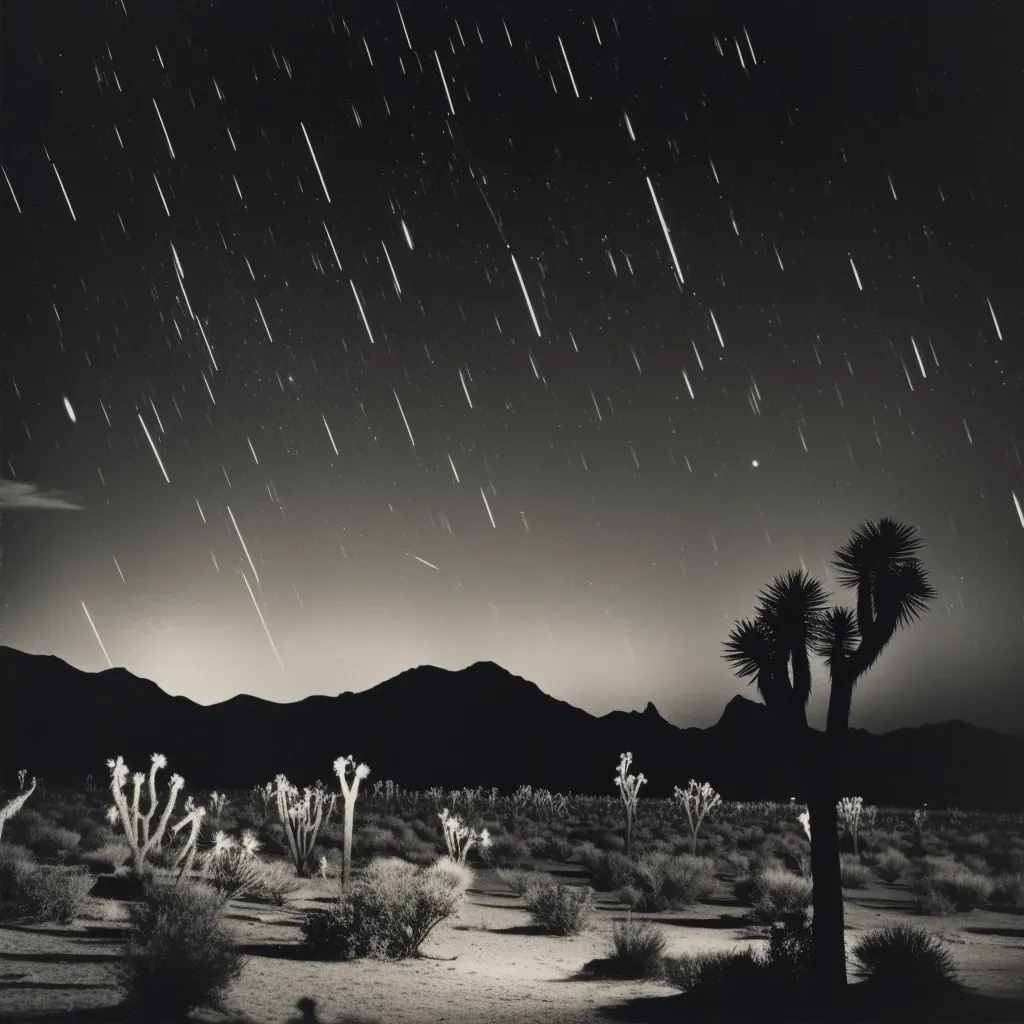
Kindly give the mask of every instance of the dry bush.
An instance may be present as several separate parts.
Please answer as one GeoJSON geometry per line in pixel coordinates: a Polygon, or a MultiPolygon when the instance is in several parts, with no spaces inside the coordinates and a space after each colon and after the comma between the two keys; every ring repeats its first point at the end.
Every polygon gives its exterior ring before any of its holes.
{"type": "Polygon", "coordinates": [[[973,872],[962,865],[947,861],[944,865],[929,865],[922,874],[911,882],[911,890],[914,894],[917,907],[921,912],[929,914],[944,914],[952,912],[963,912],[979,908],[991,897],[994,887],[991,879],[973,872]]]}
{"type": "Polygon", "coordinates": [[[379,959],[398,960],[414,955],[436,925],[456,912],[472,876],[472,870],[443,858],[423,871],[399,858],[385,858],[371,862],[358,883],[329,909],[316,908],[305,912],[302,924],[302,943],[312,954],[321,958],[343,960],[367,957],[379,959]]]}
{"type": "Polygon", "coordinates": [[[712,859],[684,855],[649,854],[644,856],[633,866],[629,881],[620,891],[620,897],[635,910],[655,912],[691,905],[715,890],[715,865],[712,859]]]}
{"type": "Polygon", "coordinates": [[[897,882],[911,871],[912,863],[905,855],[896,849],[890,849],[881,854],[875,866],[877,872],[882,881],[891,884],[897,882]]]}
{"type": "Polygon", "coordinates": [[[558,885],[549,881],[532,887],[524,894],[524,899],[536,924],[556,935],[578,935],[586,928],[594,906],[594,891],[590,886],[576,887],[558,885]]]}
{"type": "Polygon", "coordinates": [[[753,892],[752,905],[755,918],[765,923],[772,923],[793,915],[803,913],[811,904],[812,881],[780,868],[770,868],[753,876],[753,892]]]}
{"type": "Polygon", "coordinates": [[[25,845],[39,857],[49,859],[75,852],[81,840],[81,833],[44,821],[30,824],[26,829],[25,845]]]}
{"type": "Polygon", "coordinates": [[[630,915],[625,922],[614,922],[612,930],[612,949],[609,966],[614,974],[619,977],[632,979],[655,978],[660,975],[662,959],[665,953],[666,943],[664,932],[653,922],[644,920],[634,921],[630,915]]]}
{"type": "Polygon", "coordinates": [[[131,1008],[148,1020],[178,1020],[199,1007],[218,1008],[223,991],[242,973],[246,959],[235,947],[223,924],[223,912],[227,900],[208,885],[184,881],[177,885],[158,884],[148,887],[145,901],[129,906],[130,929],[122,960],[118,966],[118,977],[131,1008]]]}
{"type": "Polygon", "coordinates": [[[526,842],[516,836],[503,834],[491,838],[490,845],[481,850],[482,859],[488,866],[500,868],[518,867],[527,862],[531,856],[531,852],[526,842]]]}
{"type": "Polygon", "coordinates": [[[537,884],[538,875],[523,868],[513,868],[511,869],[499,869],[495,872],[497,878],[518,896],[523,897],[530,887],[537,884]]]}
{"type": "Polygon", "coordinates": [[[863,889],[868,886],[872,878],[872,871],[861,862],[858,856],[851,854],[842,854],[840,864],[841,882],[843,889],[863,889]]]}
{"type": "Polygon", "coordinates": [[[1024,872],[999,874],[993,881],[993,886],[990,898],[993,905],[1024,907],[1024,872]]]}
{"type": "Polygon", "coordinates": [[[622,886],[630,884],[632,880],[635,862],[623,853],[616,851],[602,851],[591,844],[584,844],[578,851],[582,863],[589,873],[594,887],[600,891],[614,891],[622,886]]]}
{"type": "Polygon", "coordinates": [[[261,863],[259,883],[255,891],[256,895],[268,899],[277,906],[284,906],[293,899],[302,887],[304,883],[297,877],[293,866],[281,861],[274,861],[261,863]]]}
{"type": "Polygon", "coordinates": [[[97,848],[79,854],[78,861],[87,867],[94,873],[101,874],[108,874],[114,872],[126,863],[130,855],[130,849],[127,844],[122,841],[110,841],[97,848]]]}

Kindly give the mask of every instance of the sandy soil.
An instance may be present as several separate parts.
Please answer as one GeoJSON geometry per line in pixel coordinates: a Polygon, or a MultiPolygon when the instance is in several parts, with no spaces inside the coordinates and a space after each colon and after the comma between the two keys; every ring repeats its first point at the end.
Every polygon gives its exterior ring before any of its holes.
{"type": "MultiPolygon", "coordinates": [[[[279,909],[263,903],[235,901],[228,910],[229,925],[251,960],[227,998],[224,1013],[197,1014],[195,1019],[208,1022],[242,1021],[276,1024],[302,1019],[296,1008],[299,998],[313,996],[321,1024],[346,1021],[386,1024],[514,1024],[581,1024],[608,1020],[607,1012],[620,1016],[629,1002],[677,995],[676,990],[659,982],[589,981],[578,976],[586,962],[608,956],[611,922],[624,917],[624,908],[613,899],[601,899],[591,930],[571,939],[537,934],[522,903],[487,871],[477,870],[475,883],[456,917],[438,927],[422,949],[427,957],[393,965],[376,962],[326,963],[303,960],[297,947],[301,909],[329,899],[336,883],[313,881],[289,907],[279,909]]],[[[48,925],[0,928],[0,1021],[43,1020],[113,1022],[118,1019],[112,969],[125,908],[109,900],[93,900],[88,916],[67,928],[48,925]]],[[[1024,998],[1024,915],[978,911],[940,919],[915,916],[905,887],[880,885],[848,895],[846,913],[848,946],[870,929],[908,920],[948,937],[964,982],[983,995],[1024,998]]],[[[688,910],[645,915],[663,924],[670,954],[759,943],[762,932],[743,923],[744,910],[729,899],[709,900],[688,910]]],[[[552,873],[583,881],[570,867],[551,864],[552,873]]]]}

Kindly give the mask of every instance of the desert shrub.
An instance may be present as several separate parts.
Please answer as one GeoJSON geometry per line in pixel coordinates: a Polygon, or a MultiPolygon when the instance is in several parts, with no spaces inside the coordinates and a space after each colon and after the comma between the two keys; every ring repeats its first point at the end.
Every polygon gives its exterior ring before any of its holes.
{"type": "Polygon", "coordinates": [[[90,818],[82,821],[75,829],[80,833],[81,838],[77,848],[79,852],[88,852],[98,850],[115,839],[115,834],[105,820],[101,821],[90,818]]]}
{"type": "Polygon", "coordinates": [[[806,912],[788,914],[772,924],[768,944],[763,956],[763,962],[767,971],[775,981],[794,988],[802,984],[810,969],[812,932],[811,927],[811,913],[806,912]]]}
{"type": "Polygon", "coordinates": [[[749,875],[751,866],[751,856],[747,853],[732,850],[722,854],[718,859],[723,868],[727,868],[732,870],[736,878],[740,878],[744,876],[749,875]]]}
{"type": "Polygon", "coordinates": [[[850,854],[842,854],[840,864],[841,882],[843,889],[862,889],[867,887],[871,880],[872,876],[871,870],[861,862],[858,856],[850,854]]]}
{"type": "MultiPolygon", "coordinates": [[[[626,841],[624,837],[612,831],[606,831],[597,836],[597,844],[598,848],[606,852],[614,852],[624,854],[626,850],[626,841]]],[[[643,836],[639,834],[634,838],[639,841],[642,841],[643,836]]]]}
{"type": "MultiPolygon", "coordinates": [[[[437,860],[438,854],[437,848],[430,844],[420,842],[416,844],[402,844],[400,848],[401,857],[412,864],[425,867],[431,865],[437,860]]],[[[473,850],[479,850],[478,846],[473,850]]]]}
{"type": "Polygon", "coordinates": [[[534,923],[555,934],[562,935],[578,935],[585,929],[594,907],[594,891],[590,886],[572,887],[546,882],[529,888],[524,897],[534,923]]]}
{"type": "Polygon", "coordinates": [[[990,848],[991,842],[988,836],[983,833],[975,833],[967,836],[952,836],[949,840],[949,847],[955,853],[963,855],[985,855],[990,848]]]}
{"type": "Polygon", "coordinates": [[[861,829],[859,836],[859,845],[862,851],[874,854],[883,854],[887,851],[898,848],[899,838],[882,829],[861,829]]]}
{"type": "Polygon", "coordinates": [[[618,894],[636,910],[655,912],[692,904],[715,891],[714,863],[711,859],[695,857],[687,854],[676,856],[655,853],[644,855],[632,868],[630,880],[618,894]]]}
{"type": "Polygon", "coordinates": [[[970,853],[957,855],[957,861],[973,873],[985,876],[990,875],[990,870],[986,857],[977,854],[970,853]]]}
{"type": "Polygon", "coordinates": [[[472,877],[471,869],[444,858],[422,871],[398,857],[372,861],[354,888],[329,909],[319,908],[305,912],[302,924],[302,943],[311,953],[324,959],[351,959],[365,957],[393,960],[403,959],[416,952],[436,925],[454,914],[472,877]]]}
{"type": "Polygon", "coordinates": [[[531,886],[536,884],[538,875],[522,868],[514,868],[512,869],[498,869],[496,875],[499,880],[506,885],[518,896],[522,897],[531,886]]]}
{"type": "Polygon", "coordinates": [[[882,881],[890,884],[894,883],[910,872],[912,866],[911,861],[897,849],[889,849],[882,853],[879,857],[875,867],[878,874],[882,881]]]}
{"type": "Polygon", "coordinates": [[[612,951],[610,959],[612,969],[617,976],[632,979],[653,978],[659,976],[666,945],[666,941],[663,931],[651,921],[634,921],[630,915],[625,922],[614,922],[612,930],[612,951]]]}
{"type": "Polygon", "coordinates": [[[812,881],[782,869],[772,868],[754,875],[754,889],[752,903],[754,915],[758,920],[769,923],[781,920],[787,916],[804,912],[811,905],[812,881]]]}
{"type": "Polygon", "coordinates": [[[3,844],[0,848],[1,853],[0,860],[0,921],[17,921],[27,919],[31,913],[31,885],[38,868],[31,858],[31,851],[25,851],[29,856],[9,852],[8,844],[3,844]]]}
{"type": "Polygon", "coordinates": [[[519,866],[526,862],[530,859],[530,849],[523,840],[515,836],[504,834],[492,838],[490,845],[481,850],[482,856],[486,865],[502,868],[519,866]]]}
{"type": "Polygon", "coordinates": [[[44,858],[54,858],[61,854],[66,854],[76,850],[81,839],[80,833],[44,821],[30,824],[26,830],[26,840],[25,845],[38,856],[44,858]]]}
{"type": "Polygon", "coordinates": [[[635,862],[624,854],[616,851],[602,851],[595,848],[591,851],[589,847],[580,851],[581,861],[589,873],[594,887],[600,891],[613,891],[624,885],[631,884],[635,862]]]}
{"type": "Polygon", "coordinates": [[[112,873],[125,864],[130,854],[130,850],[125,842],[110,841],[95,849],[80,853],[78,857],[79,862],[95,874],[112,873]]]}
{"type": "Polygon", "coordinates": [[[303,883],[296,875],[294,867],[281,861],[274,861],[261,863],[259,882],[254,894],[269,900],[278,906],[284,906],[292,899],[302,887],[303,883]]]}
{"type": "Polygon", "coordinates": [[[940,913],[949,912],[943,909],[948,905],[958,912],[973,910],[983,905],[993,893],[993,883],[988,877],[976,874],[964,866],[947,861],[943,867],[936,867],[912,882],[911,890],[915,895],[919,909],[926,913],[940,913]]]}
{"type": "Polygon", "coordinates": [[[989,851],[986,855],[986,859],[990,869],[998,873],[1024,873],[1024,847],[1011,846],[989,851]]]}
{"type": "Polygon", "coordinates": [[[960,990],[961,986],[957,979],[953,957],[940,938],[917,927],[902,924],[870,932],[853,947],[854,975],[888,998],[907,997],[917,999],[925,997],[948,995],[960,990]]]}
{"type": "Polygon", "coordinates": [[[91,875],[81,867],[59,866],[42,866],[30,875],[27,893],[28,915],[34,922],[52,922],[65,925],[73,923],[83,912],[94,884],[91,875]]]}
{"type": "Polygon", "coordinates": [[[534,857],[547,859],[562,863],[568,863],[572,858],[575,852],[575,846],[563,836],[557,835],[549,835],[534,838],[528,841],[527,846],[534,857]]]}
{"type": "Polygon", "coordinates": [[[764,859],[776,859],[788,870],[801,875],[808,873],[809,869],[809,844],[805,836],[790,832],[768,835],[760,846],[759,852],[764,859]]]}
{"type": "Polygon", "coordinates": [[[0,845],[0,872],[7,866],[16,863],[33,863],[36,857],[32,851],[23,845],[7,842],[2,842],[0,845]]]}
{"type": "Polygon", "coordinates": [[[920,913],[933,916],[946,916],[952,914],[957,910],[953,901],[944,890],[929,877],[915,879],[911,884],[915,907],[920,913]]]}
{"type": "MultiPolygon", "coordinates": [[[[353,858],[363,859],[378,855],[394,856],[400,854],[400,845],[391,830],[368,824],[359,829],[354,838],[352,850],[353,858]]],[[[333,831],[328,836],[333,836],[333,831]]]]}
{"type": "Polygon", "coordinates": [[[239,976],[245,964],[245,957],[236,950],[224,927],[222,914],[227,900],[207,884],[184,881],[177,885],[160,884],[149,887],[144,901],[129,907],[130,930],[123,957],[118,967],[118,977],[130,1006],[154,1021],[179,1020],[198,1007],[218,1008],[220,999],[229,984],[239,976]]]}
{"type": "Polygon", "coordinates": [[[662,963],[662,975],[665,981],[684,992],[700,992],[710,994],[726,994],[749,986],[755,979],[759,981],[763,971],[763,963],[750,948],[732,951],[705,951],[700,953],[666,957],[662,963]]]}
{"type": "Polygon", "coordinates": [[[993,881],[990,902],[997,905],[1007,905],[1019,907],[1024,907],[1024,872],[999,874],[993,881]]]}

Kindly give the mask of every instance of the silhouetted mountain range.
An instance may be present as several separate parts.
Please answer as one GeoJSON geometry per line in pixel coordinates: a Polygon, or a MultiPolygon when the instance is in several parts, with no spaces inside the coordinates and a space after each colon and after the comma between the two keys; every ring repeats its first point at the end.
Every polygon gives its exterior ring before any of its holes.
{"type": "MultiPolygon", "coordinates": [[[[719,722],[707,729],[675,727],[649,702],[643,712],[614,711],[599,718],[542,692],[538,686],[486,661],[455,672],[428,666],[411,669],[366,691],[277,703],[242,695],[208,707],[164,693],[157,684],[120,669],[87,674],[52,656],[37,656],[0,646],[0,777],[6,787],[19,767],[54,784],[81,784],[90,773],[101,785],[109,779],[106,759],[121,754],[132,770],[147,770],[151,752],[167,754],[170,770],[184,775],[188,790],[247,787],[283,773],[300,785],[321,779],[337,787],[331,766],[336,757],[349,754],[371,766],[371,779],[392,779],[404,788],[495,786],[508,793],[523,783],[562,792],[616,794],[613,778],[621,751],[634,753],[634,770],[650,779],[641,794],[662,797],[692,778],[710,782],[728,799],[804,797],[786,746],[767,707],[738,695],[729,701],[719,722]]],[[[1024,808],[1024,739],[955,721],[875,735],[861,729],[850,732],[843,791],[871,804],[1016,810],[1024,808]]]]}

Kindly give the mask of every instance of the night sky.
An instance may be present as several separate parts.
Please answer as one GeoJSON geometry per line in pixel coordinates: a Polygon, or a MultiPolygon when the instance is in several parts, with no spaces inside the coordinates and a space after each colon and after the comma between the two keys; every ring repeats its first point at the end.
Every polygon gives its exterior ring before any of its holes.
{"type": "MultiPolygon", "coordinates": [[[[364,689],[420,663],[454,668],[489,659],[594,714],[655,704],[677,725],[710,725],[735,693],[756,694],[721,659],[722,641],[775,574],[801,565],[833,586],[828,560],[859,522],[888,515],[919,527],[936,600],[922,621],[898,635],[857,689],[852,724],[878,730],[954,717],[1024,732],[1024,361],[1021,16],[1013,5],[833,3],[475,4],[127,0],[9,1],[5,6],[0,212],[2,324],[2,643],[94,670],[119,665],[205,704],[243,692],[278,700],[364,689]]],[[[826,679],[819,668],[812,713],[822,715],[826,679]]]]}

